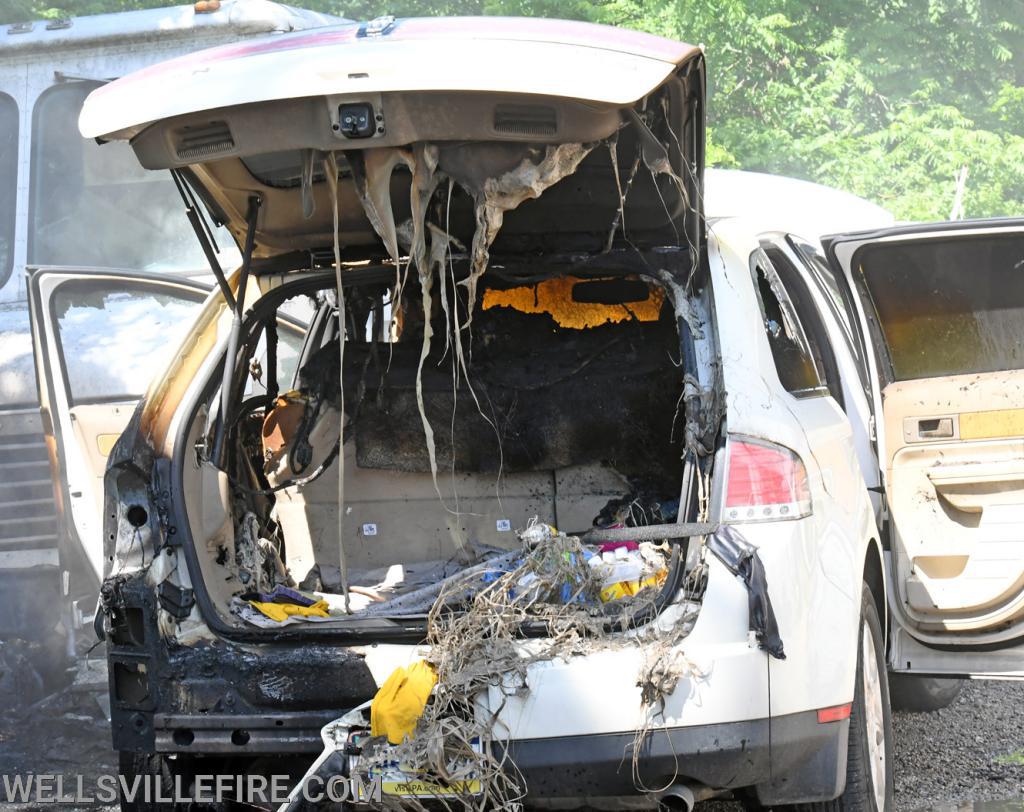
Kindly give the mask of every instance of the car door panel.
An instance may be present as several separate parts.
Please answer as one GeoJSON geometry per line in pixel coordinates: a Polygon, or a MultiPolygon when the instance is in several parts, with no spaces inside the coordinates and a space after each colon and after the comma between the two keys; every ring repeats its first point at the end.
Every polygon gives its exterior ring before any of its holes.
{"type": "Polygon", "coordinates": [[[994,627],[1014,619],[1021,610],[1024,558],[1017,550],[1024,542],[1024,438],[1013,416],[1022,410],[999,408],[1020,401],[1020,388],[1011,383],[1012,373],[991,373],[984,375],[957,376],[938,382],[933,379],[892,383],[882,391],[891,451],[886,461],[890,508],[892,512],[898,585],[909,614],[922,630],[970,631],[994,627]]]}
{"type": "Polygon", "coordinates": [[[812,489],[813,510],[806,520],[807,532],[794,536],[781,526],[761,528],[756,539],[770,585],[784,577],[785,588],[774,587],[773,606],[785,640],[787,660],[769,660],[772,715],[796,712],[810,698],[824,706],[852,693],[856,647],[821,647],[823,636],[854,641],[860,603],[860,587],[867,533],[864,523],[870,520],[870,507],[856,455],[851,423],[840,404],[844,397],[828,328],[817,300],[802,280],[792,256],[775,242],[762,241],[762,248],[750,259],[758,302],[779,383],[785,391],[770,403],[771,422],[777,422],[782,409],[792,415],[802,442],[789,442],[806,465],[812,489]],[[772,529],[780,532],[777,542],[769,541],[772,529]],[[809,657],[817,662],[811,671],[805,667],[809,657]]]}
{"type": "Polygon", "coordinates": [[[97,515],[101,513],[103,498],[103,476],[109,454],[134,411],[134,403],[112,404],[101,403],[75,405],[69,411],[70,423],[74,433],[74,439],[82,455],[83,474],[89,481],[97,515]]]}
{"type": "Polygon", "coordinates": [[[1024,649],[1013,644],[1024,638],[1024,273],[1024,221],[995,221],[906,227],[828,238],[825,246],[831,262],[859,295],[876,352],[879,466],[887,497],[893,616],[900,628],[895,630],[889,661],[894,669],[924,673],[1024,676],[1024,649]]]}
{"type": "Polygon", "coordinates": [[[53,477],[58,486],[59,546],[61,565],[73,582],[69,594],[86,595],[98,588],[104,570],[102,532],[103,475],[108,454],[133,413],[137,399],[174,350],[210,287],[182,278],[87,269],[45,268],[32,270],[27,283],[40,402],[53,477]]]}

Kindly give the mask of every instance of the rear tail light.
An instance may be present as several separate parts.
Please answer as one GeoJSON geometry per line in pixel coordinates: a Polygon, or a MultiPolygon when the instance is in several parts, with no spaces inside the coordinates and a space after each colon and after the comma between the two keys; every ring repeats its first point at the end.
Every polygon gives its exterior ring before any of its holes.
{"type": "Polygon", "coordinates": [[[787,448],[761,440],[731,437],[728,444],[728,480],[724,519],[728,522],[753,522],[786,520],[804,517],[811,514],[811,501],[806,469],[799,456],[787,448]]]}

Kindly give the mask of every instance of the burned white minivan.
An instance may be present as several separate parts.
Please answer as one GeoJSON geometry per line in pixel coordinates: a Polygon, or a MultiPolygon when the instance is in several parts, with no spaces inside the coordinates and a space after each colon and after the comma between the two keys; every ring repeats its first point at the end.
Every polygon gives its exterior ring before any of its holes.
{"type": "MultiPolygon", "coordinates": [[[[897,571],[920,598],[950,567],[937,561],[926,584],[895,533],[880,533],[857,447],[877,442],[862,414],[884,414],[862,305],[836,239],[832,266],[807,243],[736,220],[703,218],[704,62],[700,48],[632,32],[550,20],[383,19],[217,48],[129,75],[92,93],[79,121],[86,137],[129,141],[143,166],[173,172],[187,215],[218,279],[167,368],[159,372],[108,457],[102,510],[105,571],[98,630],[107,641],[114,743],[126,772],[184,778],[217,772],[290,775],[296,792],[319,776],[380,778],[388,806],[684,806],[726,791],[763,805],[814,803],[866,810],[891,808],[893,760],[886,665],[911,673],[946,671],[937,660],[897,663],[886,648],[888,551],[902,550],[897,571]],[[211,222],[228,227],[242,251],[242,266],[230,274],[218,265],[211,222]]],[[[196,292],[119,274],[39,270],[30,281],[43,406],[60,415],[58,441],[65,458],[84,467],[103,438],[101,408],[126,408],[118,398],[77,409],[63,370],[62,319],[102,315],[114,327],[135,306],[150,342],[196,292]]],[[[956,646],[938,617],[926,643],[956,646]]],[[[899,652],[910,651],[911,627],[900,614],[899,652]]],[[[961,674],[998,671],[986,654],[961,674]]]]}

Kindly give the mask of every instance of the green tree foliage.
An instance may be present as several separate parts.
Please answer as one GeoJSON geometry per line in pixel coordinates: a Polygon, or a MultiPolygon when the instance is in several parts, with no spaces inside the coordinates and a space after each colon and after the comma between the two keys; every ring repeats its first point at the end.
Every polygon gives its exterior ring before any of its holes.
{"type": "Polygon", "coordinates": [[[796,176],[842,188],[885,205],[903,219],[935,219],[949,216],[959,171],[966,166],[968,174],[964,204],[968,217],[1024,213],[1024,4],[1007,0],[683,0],[668,5],[648,0],[616,0],[599,8],[598,19],[705,44],[709,65],[709,120],[713,160],[719,164],[796,176]]]}
{"type": "MultiPolygon", "coordinates": [[[[709,66],[709,164],[785,174],[831,185],[877,201],[903,219],[934,219],[949,216],[959,171],[968,168],[964,208],[968,217],[1024,214],[1024,3],[1016,0],[392,0],[299,0],[297,4],[358,20],[386,13],[404,16],[443,14],[518,15],[578,19],[637,29],[705,45],[709,66]]],[[[152,7],[158,0],[0,0],[0,17],[12,20],[152,7]]]]}

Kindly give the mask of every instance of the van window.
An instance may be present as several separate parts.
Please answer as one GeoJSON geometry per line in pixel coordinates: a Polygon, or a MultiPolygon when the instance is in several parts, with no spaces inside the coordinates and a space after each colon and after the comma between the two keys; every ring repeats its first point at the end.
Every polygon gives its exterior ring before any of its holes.
{"type": "MultiPolygon", "coordinates": [[[[99,83],[78,81],[49,88],[39,98],[34,109],[29,238],[29,262],[36,264],[69,265],[156,271],[203,271],[209,267],[184,213],[184,208],[169,173],[144,170],[125,141],[101,145],[80,135],[77,122],[84,99],[99,83]]],[[[235,245],[224,229],[215,232],[221,250],[235,245]]]]}
{"type": "Polygon", "coordinates": [[[13,269],[18,158],[18,107],[13,98],[6,94],[0,92],[0,287],[4,286],[13,269]]]}
{"type": "Polygon", "coordinates": [[[1006,233],[911,240],[901,243],[884,243],[864,246],[853,258],[855,273],[866,287],[888,350],[892,378],[901,380],[1024,369],[1024,235],[1006,233]]]}
{"type": "Polygon", "coordinates": [[[806,332],[776,271],[763,251],[755,251],[751,258],[751,270],[754,275],[763,322],[780,381],[787,391],[797,396],[819,395],[829,393],[823,384],[824,376],[815,359],[806,332]]]}
{"type": "Polygon", "coordinates": [[[135,399],[143,394],[154,374],[166,365],[198,313],[205,294],[200,290],[173,285],[99,278],[74,280],[60,284],[51,300],[70,404],[135,399]]]}

